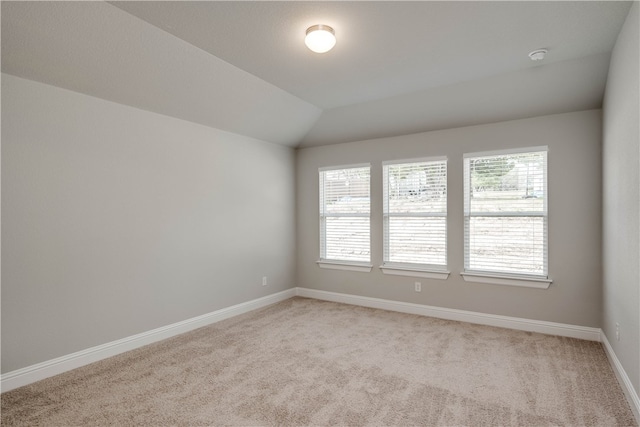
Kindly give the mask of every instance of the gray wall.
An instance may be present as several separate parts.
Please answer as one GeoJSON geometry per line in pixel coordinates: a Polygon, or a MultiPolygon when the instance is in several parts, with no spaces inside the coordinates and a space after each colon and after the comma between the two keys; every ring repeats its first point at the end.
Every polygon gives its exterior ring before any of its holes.
{"type": "Polygon", "coordinates": [[[236,304],[292,287],[295,267],[294,188],[295,155],[294,150],[3,74],[2,85],[2,368],[3,373],[236,304]],[[269,286],[261,287],[261,276],[268,276],[269,286]]]}
{"type": "Polygon", "coordinates": [[[297,285],[301,287],[481,312],[595,327],[599,327],[601,318],[601,110],[586,111],[381,139],[302,149],[297,151],[297,285]],[[463,268],[463,153],[539,145],[548,145],[549,213],[549,273],[554,282],[547,290],[465,282],[459,274],[463,268]],[[383,275],[378,267],[382,262],[382,161],[442,155],[448,156],[448,257],[451,274],[447,281],[383,275]],[[318,232],[318,167],[365,162],[372,163],[372,260],[375,268],[369,273],[320,269],[317,265],[319,241],[318,232]],[[417,280],[422,281],[422,293],[413,292],[413,284],[417,280]]]}
{"type": "Polygon", "coordinates": [[[640,160],[639,57],[640,45],[639,16],[640,12],[639,3],[634,2],[613,51],[604,102],[603,125],[603,313],[602,328],[637,392],[640,393],[640,228],[640,160]],[[620,341],[616,341],[615,322],[620,323],[620,341]]]}

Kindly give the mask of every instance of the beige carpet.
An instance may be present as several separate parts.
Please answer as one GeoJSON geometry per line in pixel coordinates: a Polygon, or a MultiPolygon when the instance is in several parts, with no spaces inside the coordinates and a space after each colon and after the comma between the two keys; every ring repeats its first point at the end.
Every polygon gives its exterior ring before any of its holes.
{"type": "Polygon", "coordinates": [[[1,395],[2,425],[90,426],[95,425],[355,425],[486,426],[511,425],[527,426],[570,425],[630,426],[636,423],[599,343],[462,323],[300,298],[293,299],[121,355],[1,395]]]}

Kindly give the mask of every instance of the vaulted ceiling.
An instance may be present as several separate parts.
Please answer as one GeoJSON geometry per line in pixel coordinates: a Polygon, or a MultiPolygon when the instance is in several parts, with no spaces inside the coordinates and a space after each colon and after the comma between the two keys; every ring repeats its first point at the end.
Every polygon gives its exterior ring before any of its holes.
{"type": "Polygon", "coordinates": [[[135,2],[2,2],[2,72],[290,147],[322,145],[601,107],[610,53],[632,3],[603,1],[461,2],[241,2],[139,1],[135,2]],[[302,43],[306,28],[319,22],[334,27],[338,41],[335,48],[327,54],[314,54],[302,43]],[[550,50],[544,62],[532,62],[526,54],[539,47],[550,50]]]}

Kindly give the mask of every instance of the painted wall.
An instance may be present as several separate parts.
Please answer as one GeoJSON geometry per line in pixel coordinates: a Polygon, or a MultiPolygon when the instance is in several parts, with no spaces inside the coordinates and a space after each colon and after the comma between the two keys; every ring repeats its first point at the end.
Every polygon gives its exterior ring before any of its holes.
{"type": "Polygon", "coordinates": [[[640,195],[640,107],[639,65],[640,37],[639,25],[640,5],[635,2],[618,37],[612,56],[604,100],[603,127],[603,313],[602,328],[637,392],[640,394],[640,195]],[[615,323],[620,323],[620,341],[616,340],[615,323]]]}
{"type": "Polygon", "coordinates": [[[294,286],[295,255],[294,150],[3,74],[2,79],[2,364],[3,373],[240,303],[294,286]],[[268,276],[269,286],[261,287],[262,275],[268,276]]]}
{"type": "Polygon", "coordinates": [[[297,284],[301,287],[451,308],[594,327],[600,327],[601,299],[601,110],[578,112],[388,138],[301,149],[297,153],[297,284]],[[541,145],[548,145],[549,213],[549,273],[554,282],[547,290],[465,282],[459,274],[463,269],[463,153],[541,145]],[[382,161],[423,157],[448,156],[448,258],[451,274],[447,280],[427,279],[385,275],[378,268],[382,263],[382,161]],[[373,271],[368,273],[320,269],[316,263],[319,257],[318,194],[318,167],[368,162],[372,164],[371,187],[372,224],[371,233],[373,271]],[[422,293],[415,293],[413,285],[416,280],[422,281],[422,293]]]}

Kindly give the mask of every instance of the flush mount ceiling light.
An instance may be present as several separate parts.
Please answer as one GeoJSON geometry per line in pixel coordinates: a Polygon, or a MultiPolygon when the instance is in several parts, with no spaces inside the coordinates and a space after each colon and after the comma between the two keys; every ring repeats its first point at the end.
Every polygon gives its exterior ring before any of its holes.
{"type": "Polygon", "coordinates": [[[305,43],[308,48],[314,52],[319,53],[324,53],[332,49],[336,43],[336,39],[334,29],[326,25],[318,24],[310,27],[306,30],[305,43]]]}
{"type": "Polygon", "coordinates": [[[538,49],[529,53],[528,55],[532,61],[539,61],[544,59],[547,52],[548,52],[547,49],[538,49]]]}

